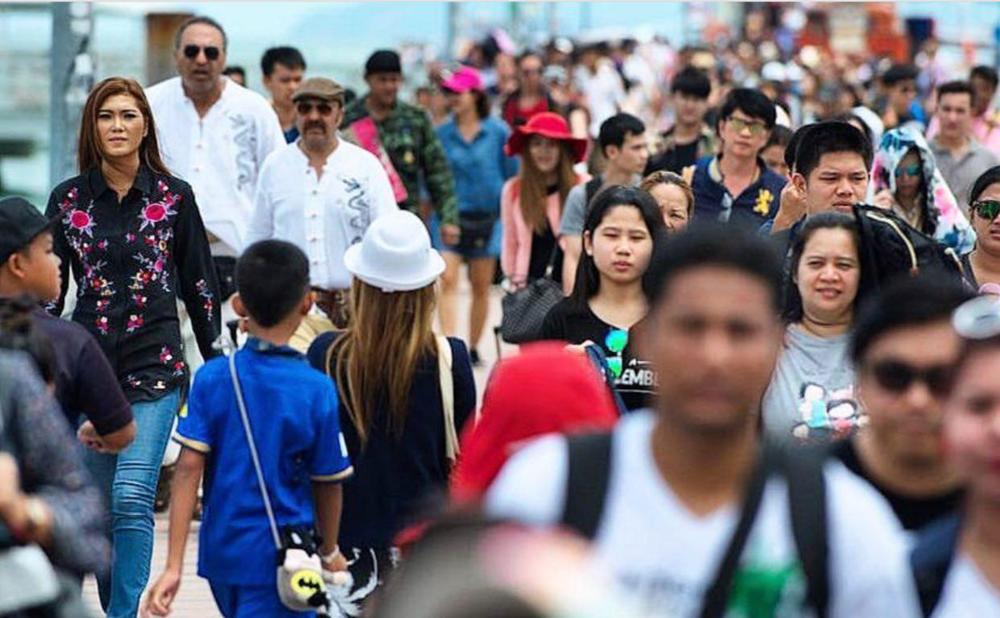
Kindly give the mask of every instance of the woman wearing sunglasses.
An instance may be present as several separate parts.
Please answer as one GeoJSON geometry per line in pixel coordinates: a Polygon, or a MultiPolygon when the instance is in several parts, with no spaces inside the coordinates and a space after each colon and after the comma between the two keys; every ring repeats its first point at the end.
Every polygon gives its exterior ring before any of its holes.
{"type": "Polygon", "coordinates": [[[975,234],[967,219],[958,206],[956,198],[936,166],[935,158],[923,136],[907,128],[897,128],[883,134],[875,155],[869,188],[869,201],[877,206],[893,211],[914,228],[935,238],[961,255],[971,250],[975,242],[975,234]]]}
{"type": "Polygon", "coordinates": [[[654,241],[665,234],[663,218],[656,203],[648,193],[637,188],[612,185],[596,195],[590,206],[583,232],[583,247],[572,296],[561,301],[550,310],[543,323],[541,338],[564,341],[576,345],[595,345],[603,347],[614,382],[627,410],[632,411],[648,406],[648,400],[655,391],[655,377],[647,361],[639,357],[635,343],[641,332],[640,325],[648,310],[642,282],[654,249],[654,241]]]}
{"type": "Polygon", "coordinates": [[[849,332],[853,323],[862,276],[857,228],[853,217],[838,212],[827,212],[808,217],[794,242],[791,252],[790,279],[787,283],[785,320],[787,325],[784,349],[762,403],[762,417],[765,431],[779,440],[813,441],[846,436],[861,422],[860,410],[854,395],[854,373],[848,350],[849,332]]]}
{"type": "Polygon", "coordinates": [[[1000,306],[992,297],[980,297],[967,302],[954,313],[953,324],[965,343],[955,365],[951,389],[944,406],[944,445],[957,470],[967,483],[966,499],[962,513],[926,528],[919,538],[911,560],[925,615],[937,618],[961,618],[975,616],[1000,616],[1000,466],[1000,382],[995,378],[1000,369],[1000,306]]]}
{"type": "Polygon", "coordinates": [[[970,214],[973,227],[976,233],[976,245],[972,251],[962,256],[963,269],[966,279],[974,289],[982,291],[984,286],[994,289],[1000,282],[1000,218],[1000,166],[996,166],[983,173],[975,182],[970,192],[970,214]]]}

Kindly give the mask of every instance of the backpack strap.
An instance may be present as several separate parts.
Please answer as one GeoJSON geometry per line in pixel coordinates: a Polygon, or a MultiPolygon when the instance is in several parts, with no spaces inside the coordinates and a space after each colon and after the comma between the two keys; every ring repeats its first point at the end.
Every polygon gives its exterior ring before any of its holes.
{"type": "Polygon", "coordinates": [[[962,518],[958,513],[929,524],[920,534],[910,556],[910,565],[923,614],[926,618],[932,615],[941,597],[947,576],[953,562],[959,540],[962,518]]]}
{"type": "Polygon", "coordinates": [[[824,618],[828,615],[829,599],[829,571],[828,524],[824,463],[828,455],[828,449],[824,447],[804,447],[793,451],[787,447],[775,446],[780,452],[783,471],[788,487],[790,515],[794,540],[807,584],[807,600],[818,618],[824,618]]]}
{"type": "Polygon", "coordinates": [[[444,425],[446,458],[453,465],[460,452],[454,413],[454,384],[452,372],[452,352],[449,340],[443,336],[435,336],[437,351],[438,368],[444,425]]]}
{"type": "Polygon", "coordinates": [[[591,433],[567,436],[568,462],[568,470],[563,514],[561,520],[562,525],[578,533],[586,539],[594,539],[604,511],[610,478],[612,450],[612,433],[591,433]]]}
{"type": "Polygon", "coordinates": [[[601,176],[598,175],[590,179],[585,186],[585,216],[588,211],[589,213],[590,203],[599,191],[603,184],[603,180],[601,176]]]}
{"type": "Polygon", "coordinates": [[[774,451],[765,448],[761,452],[747,487],[739,520],[718,569],[714,580],[705,592],[700,618],[721,618],[725,615],[734,577],[742,554],[760,507],[767,479],[774,465],[774,451]]]}

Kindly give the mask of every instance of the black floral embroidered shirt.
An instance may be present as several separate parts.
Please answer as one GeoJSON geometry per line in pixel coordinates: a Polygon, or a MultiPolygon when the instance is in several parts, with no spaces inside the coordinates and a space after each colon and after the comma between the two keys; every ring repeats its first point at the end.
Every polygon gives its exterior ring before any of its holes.
{"type": "Polygon", "coordinates": [[[62,312],[70,265],[77,285],[77,299],[72,318],[93,333],[112,366],[130,402],[154,400],[186,382],[187,368],[184,360],[176,300],[184,300],[202,356],[208,359],[218,354],[211,347],[220,330],[221,315],[217,296],[218,284],[203,224],[189,184],[172,176],[156,173],[142,164],[131,189],[120,203],[98,167],[58,185],[50,196],[46,215],[58,221],[53,227],[55,249],[62,261],[62,295],[50,309],[58,315],[62,312]]]}

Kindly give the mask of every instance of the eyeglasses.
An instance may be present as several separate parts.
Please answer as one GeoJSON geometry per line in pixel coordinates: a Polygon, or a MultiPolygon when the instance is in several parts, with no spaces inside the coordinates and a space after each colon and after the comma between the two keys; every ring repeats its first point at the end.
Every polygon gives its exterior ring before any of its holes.
{"type": "Polygon", "coordinates": [[[318,110],[321,116],[328,116],[332,114],[333,110],[332,106],[327,103],[321,103],[301,102],[296,105],[297,112],[303,116],[309,115],[314,109],[318,110]]]}
{"type": "Polygon", "coordinates": [[[915,382],[923,382],[934,397],[942,397],[947,394],[951,383],[952,369],[949,365],[936,365],[924,368],[918,368],[901,361],[893,360],[884,360],[873,364],[869,370],[881,388],[897,394],[902,394],[908,391],[915,382]]]}
{"type": "Polygon", "coordinates": [[[191,44],[193,45],[186,45],[183,49],[184,56],[189,59],[195,59],[203,50],[207,60],[214,61],[220,57],[221,51],[219,47],[213,46],[207,46],[203,47],[191,44]]]}
{"type": "Polygon", "coordinates": [[[911,177],[916,177],[920,175],[922,167],[920,163],[915,163],[905,166],[896,167],[894,174],[897,179],[904,175],[904,174],[911,177]]]}
{"type": "Polygon", "coordinates": [[[737,117],[730,117],[726,119],[726,121],[732,129],[738,133],[746,129],[754,136],[759,136],[763,134],[767,131],[767,127],[764,122],[741,119],[737,117]]]}
{"type": "Polygon", "coordinates": [[[1000,201],[994,200],[979,200],[971,205],[971,210],[984,219],[991,221],[995,219],[1000,213],[1000,201]]]}
{"type": "Polygon", "coordinates": [[[628,343],[628,331],[615,328],[609,331],[605,339],[605,346],[614,356],[607,356],[608,367],[614,378],[617,379],[623,374],[623,351],[628,343]]]}

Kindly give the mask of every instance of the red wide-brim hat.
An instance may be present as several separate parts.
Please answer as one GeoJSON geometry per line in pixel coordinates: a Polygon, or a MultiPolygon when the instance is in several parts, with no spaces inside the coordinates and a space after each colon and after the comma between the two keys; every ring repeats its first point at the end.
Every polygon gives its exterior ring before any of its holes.
{"type": "Polygon", "coordinates": [[[552,112],[541,112],[531,117],[527,123],[516,128],[509,138],[505,146],[505,153],[509,156],[522,154],[531,135],[539,135],[554,140],[567,143],[573,152],[575,162],[583,161],[586,155],[588,143],[587,139],[577,138],[572,135],[567,122],[562,116],[552,112]]]}

